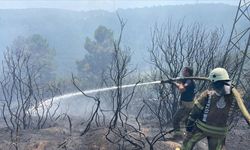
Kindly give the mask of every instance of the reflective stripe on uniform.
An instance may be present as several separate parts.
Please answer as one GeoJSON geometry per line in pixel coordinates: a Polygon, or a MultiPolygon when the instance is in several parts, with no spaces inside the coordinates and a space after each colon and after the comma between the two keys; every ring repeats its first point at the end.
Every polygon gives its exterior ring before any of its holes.
{"type": "Polygon", "coordinates": [[[197,123],[196,123],[198,128],[205,132],[221,136],[223,136],[227,133],[228,129],[227,127],[217,127],[209,125],[206,124],[199,120],[198,119],[197,123]]]}
{"type": "Polygon", "coordinates": [[[195,133],[189,138],[185,140],[184,139],[183,145],[181,150],[192,150],[194,146],[197,142],[205,137],[206,137],[203,133],[199,132],[195,133]]]}
{"type": "Polygon", "coordinates": [[[198,109],[203,110],[204,106],[203,106],[197,101],[195,101],[195,106],[197,106],[197,108],[200,108],[198,109]]]}
{"type": "Polygon", "coordinates": [[[216,150],[222,150],[223,144],[223,139],[218,138],[217,140],[219,141],[217,141],[216,150]]]}
{"type": "Polygon", "coordinates": [[[189,117],[188,119],[191,121],[195,122],[196,120],[190,116],[189,117]]]}

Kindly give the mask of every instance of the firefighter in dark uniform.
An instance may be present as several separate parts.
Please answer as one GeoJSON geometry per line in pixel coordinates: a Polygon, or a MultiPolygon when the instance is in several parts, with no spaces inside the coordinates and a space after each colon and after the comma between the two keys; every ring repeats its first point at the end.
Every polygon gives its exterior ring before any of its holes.
{"type": "MultiPolygon", "coordinates": [[[[184,134],[183,133],[180,129],[180,125],[182,121],[186,121],[191,110],[193,106],[193,100],[195,96],[194,89],[195,91],[195,84],[193,80],[189,79],[184,79],[186,80],[180,80],[180,82],[179,83],[175,82],[174,83],[181,93],[181,95],[179,105],[180,105],[179,108],[175,114],[173,118],[174,137],[174,138],[178,139],[182,138],[184,134]]],[[[188,77],[193,76],[193,70],[189,67],[184,67],[182,74],[184,77],[188,77]]]]}
{"type": "Polygon", "coordinates": [[[210,72],[209,78],[212,82],[211,89],[204,91],[196,100],[193,108],[190,114],[186,125],[187,135],[183,143],[182,150],[192,150],[195,144],[203,138],[207,138],[208,142],[208,146],[209,150],[221,150],[223,147],[226,134],[227,134],[230,117],[236,105],[232,92],[232,88],[231,82],[229,76],[227,72],[224,68],[216,68],[210,72]]]}

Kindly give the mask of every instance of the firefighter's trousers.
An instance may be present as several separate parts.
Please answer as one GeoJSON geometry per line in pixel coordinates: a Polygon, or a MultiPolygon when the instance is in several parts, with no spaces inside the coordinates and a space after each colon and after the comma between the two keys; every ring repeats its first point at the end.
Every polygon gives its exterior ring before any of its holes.
{"type": "Polygon", "coordinates": [[[192,150],[196,143],[204,138],[207,138],[208,142],[208,146],[209,150],[222,150],[225,142],[225,137],[223,136],[213,136],[205,134],[204,132],[198,129],[196,129],[196,130],[188,135],[187,136],[183,142],[183,145],[181,150],[192,150]]]}
{"type": "Polygon", "coordinates": [[[186,121],[193,106],[193,102],[180,102],[180,107],[177,111],[174,117],[173,118],[173,128],[177,131],[181,130],[180,129],[180,125],[182,121],[186,121]]]}

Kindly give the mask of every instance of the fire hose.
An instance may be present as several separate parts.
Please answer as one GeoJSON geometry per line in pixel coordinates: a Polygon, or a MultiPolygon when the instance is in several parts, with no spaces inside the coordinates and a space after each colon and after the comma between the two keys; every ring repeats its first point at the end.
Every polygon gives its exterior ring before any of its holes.
{"type": "MultiPolygon", "coordinates": [[[[240,109],[244,117],[248,124],[249,126],[250,124],[250,115],[246,107],[240,94],[236,88],[232,88],[232,92],[234,96],[238,106],[240,109]]],[[[206,77],[179,77],[177,78],[169,78],[171,79],[161,81],[161,83],[170,83],[174,81],[186,80],[187,79],[199,80],[206,81],[211,81],[206,77]]]]}
{"type": "Polygon", "coordinates": [[[250,115],[248,111],[243,102],[243,99],[242,99],[240,94],[235,87],[234,89],[233,87],[232,92],[233,93],[239,108],[240,108],[241,111],[248,124],[249,126],[250,124],[250,115]]]}
{"type": "Polygon", "coordinates": [[[210,81],[207,77],[178,77],[176,78],[169,78],[168,80],[164,80],[160,82],[163,83],[171,83],[173,81],[177,81],[189,79],[197,80],[210,81]]]}

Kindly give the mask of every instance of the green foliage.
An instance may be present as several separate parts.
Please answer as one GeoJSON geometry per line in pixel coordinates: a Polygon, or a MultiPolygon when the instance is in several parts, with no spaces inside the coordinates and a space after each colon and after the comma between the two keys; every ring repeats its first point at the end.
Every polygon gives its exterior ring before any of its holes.
{"type": "Polygon", "coordinates": [[[105,43],[107,40],[109,43],[109,40],[113,39],[113,34],[111,30],[109,30],[104,26],[100,26],[96,29],[95,34],[95,38],[98,44],[99,43],[105,43]]]}
{"type": "Polygon", "coordinates": [[[79,61],[76,62],[77,65],[78,75],[81,79],[83,81],[84,85],[86,85],[89,87],[93,86],[100,81],[102,73],[106,67],[110,64],[113,51],[113,32],[105,27],[103,26],[99,26],[95,31],[94,36],[95,40],[91,40],[88,36],[85,40],[84,48],[88,52],[85,56],[83,60],[79,61]]]}
{"type": "MultiPolygon", "coordinates": [[[[119,32],[119,28],[117,24],[116,12],[98,11],[74,11],[51,9],[25,9],[21,10],[7,9],[6,10],[2,9],[0,12],[0,50],[3,51],[7,45],[12,42],[15,37],[19,35],[27,36],[36,33],[46,36],[46,38],[53,46],[57,51],[56,59],[57,67],[57,75],[62,77],[76,71],[75,62],[84,58],[78,55],[80,54],[84,55],[83,48],[84,41],[87,36],[92,37],[89,39],[93,40],[94,34],[93,32],[100,24],[110,28],[115,34],[119,32]]],[[[123,43],[130,46],[133,50],[132,63],[137,65],[142,69],[146,70],[149,66],[144,60],[149,60],[149,56],[146,50],[150,46],[151,38],[151,29],[154,27],[155,23],[160,24],[166,23],[166,21],[170,19],[174,22],[178,22],[180,20],[184,20],[187,25],[196,22],[206,25],[207,28],[224,27],[226,33],[225,38],[227,40],[231,30],[236,8],[238,6],[233,6],[221,4],[198,4],[196,5],[157,6],[149,8],[123,9],[118,11],[120,15],[124,17],[127,20],[126,29],[123,36],[123,43]]],[[[242,26],[246,26],[249,24],[238,24],[242,26]]],[[[0,53],[0,59],[3,58],[0,53]]]]}
{"type": "Polygon", "coordinates": [[[48,43],[47,40],[40,35],[36,34],[27,37],[20,36],[16,38],[11,46],[12,51],[17,52],[24,50],[24,52],[28,55],[30,55],[30,63],[34,66],[34,70],[40,70],[37,74],[40,79],[40,84],[43,83],[47,83],[54,79],[55,79],[55,74],[54,72],[55,68],[53,60],[54,60],[55,54],[55,49],[50,48],[48,43]]]}

